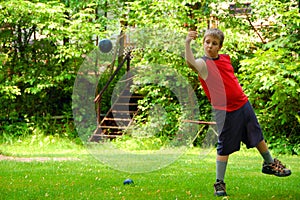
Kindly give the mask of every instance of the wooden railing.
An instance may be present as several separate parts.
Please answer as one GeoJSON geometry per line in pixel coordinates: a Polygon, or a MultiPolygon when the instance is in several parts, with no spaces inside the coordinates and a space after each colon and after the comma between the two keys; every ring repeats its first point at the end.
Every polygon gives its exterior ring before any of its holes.
{"type": "Polygon", "coordinates": [[[108,87],[114,79],[121,69],[127,60],[127,69],[126,67],[127,73],[130,69],[131,51],[129,50],[126,54],[124,58],[121,63],[120,63],[115,71],[111,76],[109,80],[107,82],[103,88],[99,93],[94,100],[95,104],[96,102],[97,110],[97,121],[98,125],[100,124],[101,120],[101,100],[104,93],[107,89],[108,87]]]}

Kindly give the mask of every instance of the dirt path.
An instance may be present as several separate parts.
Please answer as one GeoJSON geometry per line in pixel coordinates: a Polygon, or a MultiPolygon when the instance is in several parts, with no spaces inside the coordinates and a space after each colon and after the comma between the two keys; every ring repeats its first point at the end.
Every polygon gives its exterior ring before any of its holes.
{"type": "Polygon", "coordinates": [[[77,161],[81,159],[75,158],[70,158],[58,157],[54,158],[50,157],[34,157],[30,158],[24,157],[19,157],[9,156],[1,155],[0,153],[0,161],[3,160],[7,160],[23,162],[29,162],[36,161],[40,162],[55,161],[77,161]]]}

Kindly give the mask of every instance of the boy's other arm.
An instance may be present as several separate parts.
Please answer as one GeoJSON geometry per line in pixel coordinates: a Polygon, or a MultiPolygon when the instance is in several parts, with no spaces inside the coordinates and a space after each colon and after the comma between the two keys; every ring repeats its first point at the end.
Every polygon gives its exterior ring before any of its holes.
{"type": "Polygon", "coordinates": [[[185,48],[185,55],[186,61],[189,67],[198,74],[201,78],[205,80],[206,79],[208,74],[207,69],[207,67],[205,61],[202,59],[195,59],[190,46],[191,41],[197,37],[197,32],[193,31],[190,31],[186,39],[185,48]]]}

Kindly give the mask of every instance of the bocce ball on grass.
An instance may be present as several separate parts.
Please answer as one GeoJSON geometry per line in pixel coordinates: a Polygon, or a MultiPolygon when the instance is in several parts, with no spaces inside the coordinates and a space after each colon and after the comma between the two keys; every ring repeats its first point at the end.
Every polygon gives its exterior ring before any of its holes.
{"type": "Polygon", "coordinates": [[[131,179],[127,179],[125,180],[124,180],[123,184],[126,185],[134,184],[133,180],[131,179]]]}

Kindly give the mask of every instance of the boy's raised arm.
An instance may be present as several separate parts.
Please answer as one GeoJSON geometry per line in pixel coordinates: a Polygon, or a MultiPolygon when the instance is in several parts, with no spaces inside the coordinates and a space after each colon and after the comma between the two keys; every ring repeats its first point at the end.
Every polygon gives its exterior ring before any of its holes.
{"type": "Polygon", "coordinates": [[[190,44],[192,40],[196,39],[197,37],[197,32],[195,31],[189,31],[189,32],[186,38],[185,45],[185,55],[186,61],[189,67],[194,71],[199,74],[200,77],[205,80],[207,76],[207,69],[205,61],[202,59],[201,58],[196,60],[192,52],[190,44]]]}

